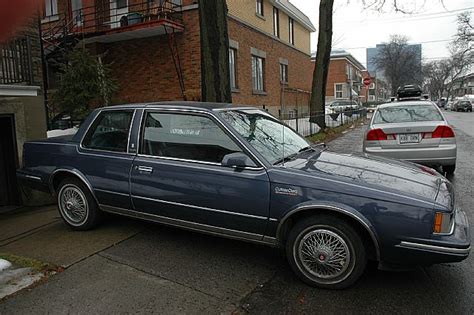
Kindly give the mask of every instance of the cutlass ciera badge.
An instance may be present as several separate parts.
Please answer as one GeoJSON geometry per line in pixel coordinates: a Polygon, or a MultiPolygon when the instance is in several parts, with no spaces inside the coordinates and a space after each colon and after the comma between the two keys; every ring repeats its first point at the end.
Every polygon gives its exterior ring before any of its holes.
{"type": "Polygon", "coordinates": [[[297,196],[298,195],[298,191],[295,189],[288,187],[289,188],[281,187],[275,187],[275,193],[277,194],[281,194],[293,196],[297,196]]]}

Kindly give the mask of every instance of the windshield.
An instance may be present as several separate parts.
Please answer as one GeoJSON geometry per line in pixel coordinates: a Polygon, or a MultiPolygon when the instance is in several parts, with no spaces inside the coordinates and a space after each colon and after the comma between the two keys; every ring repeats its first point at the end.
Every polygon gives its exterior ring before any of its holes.
{"type": "Polygon", "coordinates": [[[277,164],[305,149],[311,147],[305,139],[288,127],[280,122],[272,116],[263,111],[255,109],[242,109],[240,110],[231,110],[219,112],[219,115],[225,119],[250,145],[263,155],[266,160],[272,164],[277,164]]]}
{"type": "Polygon", "coordinates": [[[443,118],[437,109],[433,105],[427,104],[425,105],[408,105],[379,108],[377,112],[373,122],[374,124],[393,123],[415,122],[424,121],[443,121],[443,118]]]}

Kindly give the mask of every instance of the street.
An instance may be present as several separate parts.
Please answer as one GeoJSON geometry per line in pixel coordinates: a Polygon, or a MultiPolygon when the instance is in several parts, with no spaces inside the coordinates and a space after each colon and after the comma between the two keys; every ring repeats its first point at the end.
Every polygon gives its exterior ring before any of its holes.
{"type": "MultiPolygon", "coordinates": [[[[130,225],[133,231],[126,238],[74,262],[63,272],[52,277],[46,282],[29,291],[23,291],[0,304],[0,314],[49,313],[246,313],[258,314],[331,313],[449,313],[472,314],[474,310],[474,259],[473,255],[461,263],[436,265],[404,272],[387,272],[377,270],[374,265],[370,265],[361,279],[350,289],[339,291],[331,291],[312,288],[304,284],[295,277],[280,251],[271,248],[189,232],[163,226],[119,218],[114,218],[92,232],[71,232],[68,236],[99,232],[112,226],[125,229],[130,225]]],[[[474,223],[474,199],[472,178],[474,174],[472,155],[474,151],[474,113],[444,112],[450,123],[454,125],[458,143],[458,159],[456,172],[452,180],[456,188],[457,202],[467,213],[472,227],[474,223]]],[[[362,148],[362,136],[366,126],[357,126],[329,144],[329,149],[340,153],[360,152],[362,148]]],[[[71,255],[83,245],[76,243],[78,248],[70,248],[71,255]]]]}

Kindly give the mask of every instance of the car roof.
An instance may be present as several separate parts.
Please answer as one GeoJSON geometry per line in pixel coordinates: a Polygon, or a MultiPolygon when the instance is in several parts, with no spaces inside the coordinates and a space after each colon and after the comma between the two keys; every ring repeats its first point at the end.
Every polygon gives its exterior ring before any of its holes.
{"type": "Polygon", "coordinates": [[[386,103],[382,104],[378,106],[379,110],[381,108],[395,107],[407,105],[409,106],[412,105],[432,105],[436,106],[432,101],[426,100],[420,100],[418,101],[402,101],[386,103]]]}
{"type": "Polygon", "coordinates": [[[115,105],[111,106],[98,108],[98,110],[111,109],[132,109],[155,108],[168,108],[191,109],[198,109],[207,111],[211,111],[227,109],[248,108],[257,108],[247,105],[240,105],[229,103],[206,102],[186,101],[166,101],[164,102],[135,103],[129,104],[115,105]]]}

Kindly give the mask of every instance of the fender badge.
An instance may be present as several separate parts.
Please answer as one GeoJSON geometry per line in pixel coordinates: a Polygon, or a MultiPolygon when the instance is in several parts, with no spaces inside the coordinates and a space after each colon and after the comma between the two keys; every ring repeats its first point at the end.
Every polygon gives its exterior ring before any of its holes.
{"type": "Polygon", "coordinates": [[[278,194],[282,194],[292,196],[296,196],[298,195],[298,191],[295,189],[291,188],[275,187],[275,193],[278,194]]]}

